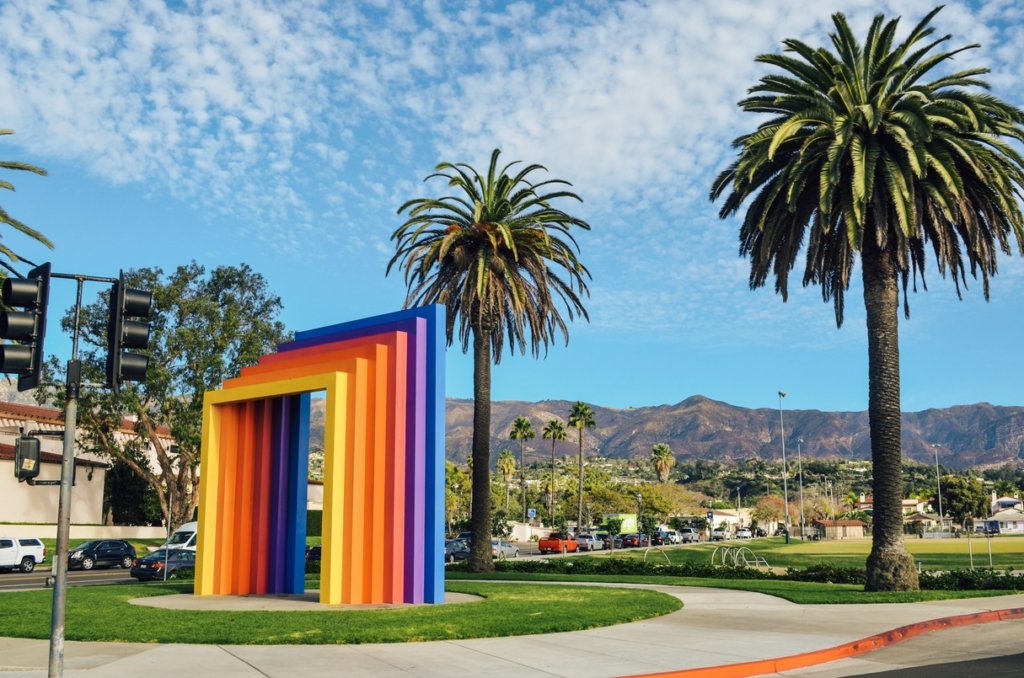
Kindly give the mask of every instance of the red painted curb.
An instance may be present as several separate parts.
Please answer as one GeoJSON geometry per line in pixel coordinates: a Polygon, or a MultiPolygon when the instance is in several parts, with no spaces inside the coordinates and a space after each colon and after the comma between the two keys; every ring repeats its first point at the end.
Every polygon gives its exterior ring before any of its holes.
{"type": "Polygon", "coordinates": [[[926,633],[955,627],[1024,618],[1024,608],[1009,608],[947,617],[910,624],[834,647],[795,655],[726,665],[646,674],[636,674],[627,678],[668,678],[672,677],[695,678],[743,678],[754,675],[774,673],[815,665],[862,654],[926,633]]]}

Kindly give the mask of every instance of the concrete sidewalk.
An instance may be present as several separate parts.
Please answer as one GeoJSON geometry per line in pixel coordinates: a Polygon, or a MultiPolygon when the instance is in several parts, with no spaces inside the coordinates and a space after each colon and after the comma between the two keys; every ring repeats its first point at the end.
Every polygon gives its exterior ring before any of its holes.
{"type": "MultiPolygon", "coordinates": [[[[1024,607],[1024,595],[908,604],[833,605],[799,605],[758,593],[694,587],[638,586],[663,592],[683,600],[684,609],[663,617],[587,631],[493,639],[478,639],[416,643],[325,646],[220,646],[66,642],[65,676],[145,675],[150,676],[324,676],[340,674],[381,678],[389,676],[618,676],[714,666],[799,654],[829,648],[916,622],[983,611],[1024,607]]],[[[9,675],[37,676],[46,674],[48,642],[0,638],[0,672],[9,675]]]]}

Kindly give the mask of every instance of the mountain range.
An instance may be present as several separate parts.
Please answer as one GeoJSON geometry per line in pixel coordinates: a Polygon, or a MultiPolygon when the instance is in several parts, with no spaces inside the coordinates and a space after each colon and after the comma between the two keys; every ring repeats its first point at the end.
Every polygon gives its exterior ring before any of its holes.
{"type": "MultiPolygon", "coordinates": [[[[620,409],[591,405],[597,427],[584,434],[584,453],[611,458],[649,457],[653,444],[668,443],[679,461],[702,459],[727,463],[756,457],[768,460],[781,458],[779,410],[742,408],[697,395],[676,404],[620,409]]],[[[902,414],[904,458],[924,463],[934,463],[936,451],[940,464],[953,468],[981,468],[1024,463],[1024,407],[995,406],[981,403],[902,414]]],[[[805,458],[870,459],[868,412],[828,412],[816,410],[783,410],[787,455],[796,454],[798,443],[805,458]]],[[[538,437],[527,442],[528,461],[550,457],[550,442],[539,437],[544,423],[555,418],[565,421],[574,402],[547,399],[541,402],[499,401],[492,402],[492,460],[504,446],[519,454],[519,443],[508,438],[513,420],[523,415],[532,421],[538,437]]],[[[464,464],[471,450],[473,401],[448,398],[446,405],[446,458],[464,464]]],[[[322,445],[323,433],[322,401],[314,401],[310,441],[322,445]]],[[[556,456],[578,453],[576,429],[569,429],[566,440],[556,443],[556,456]]]]}

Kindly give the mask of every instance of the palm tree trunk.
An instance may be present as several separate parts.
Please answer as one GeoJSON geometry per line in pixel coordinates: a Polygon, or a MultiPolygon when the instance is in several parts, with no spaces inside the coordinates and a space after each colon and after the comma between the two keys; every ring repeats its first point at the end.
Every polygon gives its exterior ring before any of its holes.
{"type": "Polygon", "coordinates": [[[555,480],[555,440],[552,436],[551,463],[551,475],[549,487],[549,520],[552,526],[555,524],[554,494],[555,480]]]}
{"type": "Polygon", "coordinates": [[[472,572],[491,572],[494,568],[491,550],[490,462],[489,458],[491,410],[490,393],[491,346],[489,333],[480,328],[473,328],[474,340],[473,350],[474,358],[474,408],[472,457],[473,461],[472,476],[472,508],[471,523],[472,541],[467,569],[472,572]]]}
{"type": "Polygon", "coordinates": [[[522,490],[521,494],[522,504],[523,522],[527,523],[527,518],[526,475],[524,461],[524,457],[525,439],[520,439],[521,452],[520,453],[520,464],[521,472],[522,490]]]}
{"type": "Polygon", "coordinates": [[[578,509],[576,534],[580,534],[583,527],[583,482],[584,478],[583,471],[583,446],[584,426],[578,427],[579,435],[579,452],[578,461],[579,465],[578,484],[578,509]]]}
{"type": "Polygon", "coordinates": [[[918,590],[919,584],[912,556],[906,550],[903,542],[900,384],[898,333],[899,298],[896,268],[889,251],[881,250],[872,234],[866,234],[862,254],[864,297],[867,318],[869,365],[869,420],[873,468],[873,519],[872,548],[867,561],[867,591],[918,590]]]}
{"type": "Polygon", "coordinates": [[[510,479],[506,475],[505,480],[505,497],[504,508],[507,513],[509,507],[510,493],[510,479]]]}

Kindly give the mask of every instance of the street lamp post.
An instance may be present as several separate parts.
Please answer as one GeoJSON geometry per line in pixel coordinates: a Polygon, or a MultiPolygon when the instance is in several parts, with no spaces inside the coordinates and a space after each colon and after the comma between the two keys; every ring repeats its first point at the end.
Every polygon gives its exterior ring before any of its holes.
{"type": "Polygon", "coordinates": [[[804,501],[803,485],[802,464],[801,448],[804,441],[802,437],[797,438],[798,446],[798,474],[799,490],[800,512],[801,539],[805,539],[805,524],[804,501]]]}
{"type": "Polygon", "coordinates": [[[935,444],[931,444],[935,457],[936,482],[937,486],[938,509],[940,521],[940,530],[944,530],[944,521],[942,504],[941,489],[940,477],[939,473],[938,452],[939,445],[935,444]]]}
{"type": "Polygon", "coordinates": [[[786,544],[790,544],[790,517],[788,499],[788,482],[787,480],[788,470],[786,462],[785,439],[784,422],[783,417],[782,400],[787,394],[782,390],[778,391],[779,402],[780,427],[783,470],[784,499],[785,511],[785,523],[786,529],[785,538],[786,544]]]}
{"type": "Polygon", "coordinates": [[[639,491],[635,495],[637,506],[637,533],[638,537],[637,542],[637,547],[641,546],[640,545],[642,533],[641,525],[642,505],[642,495],[639,491]]]}

